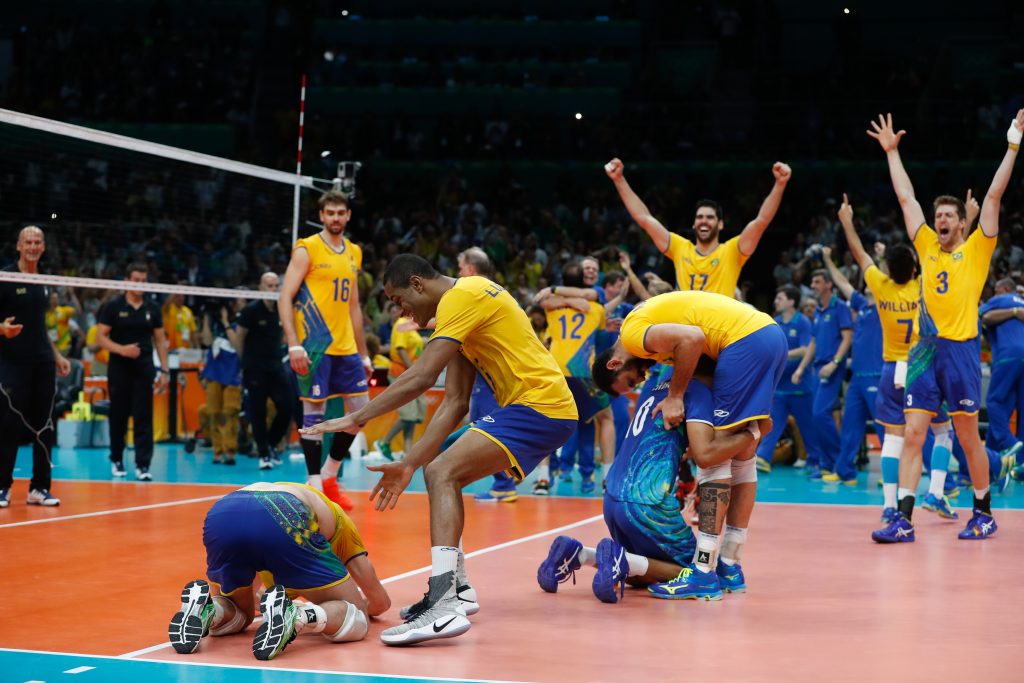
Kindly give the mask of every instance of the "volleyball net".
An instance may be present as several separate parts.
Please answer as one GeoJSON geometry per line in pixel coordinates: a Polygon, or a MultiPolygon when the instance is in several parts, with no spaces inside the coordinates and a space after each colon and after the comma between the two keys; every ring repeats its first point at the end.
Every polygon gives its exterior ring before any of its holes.
{"type": "Polygon", "coordinates": [[[22,227],[35,224],[45,232],[46,250],[39,275],[0,272],[0,279],[29,281],[53,286],[113,291],[124,289],[125,267],[130,263],[146,264],[150,282],[133,288],[156,294],[184,294],[190,297],[271,298],[269,294],[252,291],[261,272],[267,270],[284,271],[294,239],[318,231],[316,202],[324,191],[342,186],[342,178],[322,179],[255,165],[100,130],[0,109],[0,224],[6,237],[0,259],[9,262],[17,258],[15,242],[22,227]]]}

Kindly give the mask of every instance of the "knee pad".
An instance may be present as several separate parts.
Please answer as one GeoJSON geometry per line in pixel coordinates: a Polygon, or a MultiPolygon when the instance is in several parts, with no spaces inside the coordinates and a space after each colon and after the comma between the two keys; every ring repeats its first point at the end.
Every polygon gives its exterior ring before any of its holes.
{"type": "Polygon", "coordinates": [[[241,632],[247,625],[246,615],[232,603],[234,613],[232,617],[226,620],[216,627],[210,629],[210,635],[215,636],[224,636],[241,632]]]}
{"type": "MultiPolygon", "coordinates": [[[[324,421],[323,405],[319,404],[314,404],[307,401],[303,401],[303,426],[308,427],[324,421]]],[[[322,442],[323,434],[317,434],[315,435],[302,435],[302,439],[307,439],[313,441],[322,442]]]]}
{"type": "Polygon", "coordinates": [[[363,407],[368,404],[369,398],[367,394],[361,394],[359,395],[344,397],[344,408],[345,414],[350,414],[363,407]]]}
{"type": "Polygon", "coordinates": [[[713,481],[726,480],[730,480],[731,476],[731,461],[727,461],[707,469],[697,466],[696,479],[698,486],[713,481]]]}
{"type": "Polygon", "coordinates": [[[934,447],[942,447],[948,450],[952,451],[952,428],[949,422],[937,425],[932,425],[932,431],[934,435],[934,447]]]}
{"type": "Polygon", "coordinates": [[[346,612],[343,619],[343,624],[336,633],[332,634],[323,633],[322,635],[328,640],[332,642],[349,642],[361,640],[365,637],[368,631],[368,620],[366,614],[354,605],[346,601],[340,601],[346,608],[346,612]]]}
{"type": "Polygon", "coordinates": [[[733,459],[731,462],[731,467],[732,485],[736,485],[748,483],[756,483],[757,479],[756,461],[755,457],[744,460],[739,460],[733,459]]]}

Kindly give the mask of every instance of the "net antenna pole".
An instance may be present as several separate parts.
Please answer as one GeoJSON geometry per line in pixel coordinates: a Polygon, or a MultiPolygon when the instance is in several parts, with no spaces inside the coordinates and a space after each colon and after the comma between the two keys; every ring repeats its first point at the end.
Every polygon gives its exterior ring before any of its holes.
{"type": "MultiPolygon", "coordinates": [[[[296,178],[301,178],[303,138],[305,100],[306,94],[306,85],[307,75],[303,74],[301,80],[298,134],[297,149],[297,157],[296,178]]],[[[298,236],[300,215],[300,184],[297,182],[294,189],[293,212],[292,245],[298,240],[298,236]]]]}

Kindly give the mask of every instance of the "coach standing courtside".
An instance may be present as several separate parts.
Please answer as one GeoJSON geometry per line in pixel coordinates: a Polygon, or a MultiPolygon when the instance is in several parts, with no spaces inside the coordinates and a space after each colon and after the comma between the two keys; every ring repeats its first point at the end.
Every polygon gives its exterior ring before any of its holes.
{"type": "MultiPolygon", "coordinates": [[[[52,464],[49,456],[55,443],[55,430],[51,419],[55,390],[55,373],[65,377],[70,372],[70,363],[57,350],[47,333],[45,318],[49,296],[44,285],[13,282],[0,282],[0,417],[0,508],[9,507],[14,467],[20,440],[25,430],[33,434],[33,471],[27,503],[35,505],[56,506],[61,502],[50,493],[52,464]]],[[[33,274],[38,272],[38,263],[45,250],[44,232],[36,226],[27,226],[21,230],[17,241],[18,261],[3,270],[33,274]]]]}
{"type": "MultiPolygon", "coordinates": [[[[98,315],[97,340],[100,346],[111,353],[108,371],[108,388],[110,400],[110,428],[112,473],[116,477],[126,476],[123,460],[128,419],[133,417],[133,436],[136,466],[136,478],[142,481],[152,480],[149,468],[153,451],[153,418],[154,370],[152,354],[155,345],[160,361],[160,369],[156,381],[156,393],[161,393],[167,388],[169,381],[167,346],[160,307],[145,299],[142,291],[130,289],[106,303],[98,315]]],[[[127,266],[127,278],[129,282],[141,283],[147,280],[147,266],[137,263],[127,266]]]]}

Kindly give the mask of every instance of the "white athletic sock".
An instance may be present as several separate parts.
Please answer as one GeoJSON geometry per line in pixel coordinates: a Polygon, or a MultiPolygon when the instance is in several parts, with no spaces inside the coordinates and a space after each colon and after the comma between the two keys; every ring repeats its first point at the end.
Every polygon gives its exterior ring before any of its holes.
{"type": "Polygon", "coordinates": [[[322,491],[323,489],[322,477],[319,475],[309,475],[307,479],[307,484],[311,487],[322,491]]]}
{"type": "Polygon", "coordinates": [[[930,474],[929,493],[941,499],[944,494],[944,486],[947,475],[946,470],[932,469],[930,474]]]}
{"type": "Polygon", "coordinates": [[[331,457],[327,457],[321,468],[321,476],[325,478],[336,479],[340,468],[341,462],[340,460],[335,460],[331,457]]]}
{"type": "Polygon", "coordinates": [[[886,434],[883,441],[881,452],[881,466],[883,485],[884,508],[895,508],[897,504],[898,477],[899,463],[904,443],[904,436],[886,434]]]}
{"type": "Polygon", "coordinates": [[[548,464],[542,464],[536,467],[537,477],[538,480],[550,480],[550,468],[548,464]]]}
{"type": "Polygon", "coordinates": [[[697,544],[694,557],[694,564],[697,569],[706,573],[714,571],[720,539],[720,535],[707,533],[698,531],[697,536],[697,544]]]}
{"type": "Polygon", "coordinates": [[[720,558],[723,563],[730,566],[740,563],[741,550],[747,539],[747,529],[726,525],[722,540],[722,544],[720,552],[720,558]]]}
{"type": "Polygon", "coordinates": [[[458,548],[449,546],[431,546],[431,576],[438,576],[448,572],[455,572],[457,567],[459,553],[458,548]]]}
{"type": "Polygon", "coordinates": [[[900,487],[898,490],[897,500],[899,501],[903,500],[907,496],[915,496],[915,491],[905,488],[900,487]]]}
{"type": "Polygon", "coordinates": [[[625,555],[629,567],[628,576],[643,576],[648,572],[649,566],[649,561],[646,557],[626,552],[625,555]]]}
{"type": "Polygon", "coordinates": [[[587,566],[596,567],[596,548],[583,546],[579,552],[577,558],[582,566],[587,566]]]}
{"type": "Polygon", "coordinates": [[[300,630],[305,630],[309,629],[314,633],[319,633],[323,631],[327,624],[327,618],[326,611],[321,606],[314,603],[301,603],[296,606],[300,607],[299,612],[296,618],[296,624],[300,630]]]}

